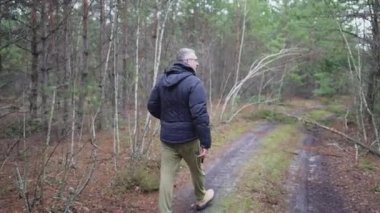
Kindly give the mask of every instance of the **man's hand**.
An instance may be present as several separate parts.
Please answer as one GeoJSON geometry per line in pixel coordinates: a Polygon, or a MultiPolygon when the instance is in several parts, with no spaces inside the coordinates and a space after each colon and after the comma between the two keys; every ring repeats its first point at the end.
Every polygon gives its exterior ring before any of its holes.
{"type": "Polygon", "coordinates": [[[200,150],[200,154],[196,157],[199,157],[202,163],[203,163],[203,162],[206,157],[208,153],[208,149],[201,147],[200,150]]]}

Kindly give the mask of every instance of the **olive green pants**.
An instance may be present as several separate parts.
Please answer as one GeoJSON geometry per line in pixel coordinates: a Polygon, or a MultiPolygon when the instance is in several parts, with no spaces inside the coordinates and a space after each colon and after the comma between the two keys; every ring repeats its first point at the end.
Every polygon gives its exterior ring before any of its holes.
{"type": "Polygon", "coordinates": [[[173,144],[161,143],[161,162],[160,177],[159,200],[159,211],[162,213],[168,213],[172,212],[173,184],[174,186],[175,176],[179,167],[181,159],[184,159],[188,166],[190,171],[194,188],[195,195],[197,200],[203,200],[205,193],[205,186],[204,188],[205,177],[204,173],[202,169],[200,160],[197,156],[200,151],[200,147],[199,140],[195,140],[190,142],[181,144],[173,144]]]}

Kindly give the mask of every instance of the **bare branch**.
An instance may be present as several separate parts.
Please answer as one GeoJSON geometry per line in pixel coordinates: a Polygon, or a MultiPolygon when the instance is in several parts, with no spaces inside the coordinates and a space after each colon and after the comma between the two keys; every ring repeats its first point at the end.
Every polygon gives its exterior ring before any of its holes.
{"type": "Polygon", "coordinates": [[[230,102],[234,103],[234,100],[242,87],[248,80],[252,79],[257,76],[264,74],[266,72],[271,70],[270,65],[275,62],[283,58],[290,57],[292,57],[300,55],[304,50],[296,48],[291,48],[287,49],[283,49],[276,53],[265,56],[264,57],[253,62],[246,76],[238,82],[232,87],[230,91],[225,98],[223,107],[220,115],[220,119],[222,119],[227,106],[230,102]]]}

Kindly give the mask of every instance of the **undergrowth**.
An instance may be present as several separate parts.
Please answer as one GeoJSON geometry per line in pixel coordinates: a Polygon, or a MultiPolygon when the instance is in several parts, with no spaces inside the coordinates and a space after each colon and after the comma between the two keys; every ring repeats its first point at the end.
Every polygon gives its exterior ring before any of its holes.
{"type": "Polygon", "coordinates": [[[33,134],[42,130],[43,128],[43,124],[40,120],[34,119],[29,119],[25,120],[25,124],[21,118],[20,120],[16,120],[10,121],[1,125],[0,127],[2,130],[0,133],[0,139],[7,138],[20,138],[24,136],[24,131],[25,133],[25,137],[28,137],[33,134]]]}
{"type": "Polygon", "coordinates": [[[115,192],[122,193],[132,190],[137,190],[145,192],[157,191],[159,189],[160,167],[159,161],[153,160],[143,160],[139,161],[129,162],[126,167],[119,172],[118,173],[115,179],[113,186],[115,192]]]}

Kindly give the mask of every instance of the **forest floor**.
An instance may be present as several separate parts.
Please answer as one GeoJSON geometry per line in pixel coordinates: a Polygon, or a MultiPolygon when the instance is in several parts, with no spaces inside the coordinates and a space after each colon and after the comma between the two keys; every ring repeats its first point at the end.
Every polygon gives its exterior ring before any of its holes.
{"type": "MultiPolygon", "coordinates": [[[[247,121],[244,116],[229,124],[225,124],[213,129],[214,144],[204,165],[206,176],[206,187],[216,190],[216,197],[204,212],[380,212],[380,158],[357,148],[333,133],[313,127],[305,127],[297,125],[285,125],[272,120],[247,121]]],[[[143,192],[138,186],[126,191],[115,183],[118,177],[112,155],[113,145],[112,135],[99,133],[97,146],[95,170],[91,173],[93,166],[93,145],[83,142],[80,154],[76,156],[77,162],[69,167],[65,163],[70,146],[68,142],[62,143],[52,143],[49,147],[49,164],[46,168],[43,189],[39,188],[36,179],[41,173],[41,160],[46,160],[41,154],[41,150],[46,140],[44,135],[34,135],[25,141],[14,139],[2,139],[0,153],[0,212],[25,212],[26,208],[33,208],[35,212],[63,212],[65,204],[72,203],[70,212],[157,212],[157,191],[143,192]],[[92,174],[89,182],[79,196],[74,196],[90,173],[92,174]],[[24,146],[28,147],[29,152],[19,153],[24,146]],[[39,200],[39,196],[45,198],[39,200]]],[[[174,208],[176,212],[195,212],[190,206],[194,199],[188,171],[184,163],[177,176],[175,188],[174,208]]],[[[299,115],[308,111],[325,108],[324,104],[314,101],[296,100],[286,108],[299,115]]],[[[335,117],[328,122],[331,127],[350,134],[353,129],[347,127],[335,117]]],[[[123,150],[119,156],[118,167],[124,167],[130,159],[127,151],[123,150]]],[[[150,158],[159,159],[159,153],[153,153],[150,158]]],[[[158,150],[159,146],[153,143],[152,150],[158,150]]]]}

